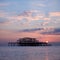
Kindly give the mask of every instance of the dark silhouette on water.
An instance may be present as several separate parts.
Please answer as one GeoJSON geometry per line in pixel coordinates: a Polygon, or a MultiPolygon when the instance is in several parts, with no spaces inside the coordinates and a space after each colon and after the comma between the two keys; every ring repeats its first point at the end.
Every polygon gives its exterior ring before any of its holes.
{"type": "Polygon", "coordinates": [[[22,38],[21,38],[16,41],[18,42],[9,42],[8,45],[15,46],[49,46],[52,45],[45,42],[40,42],[37,40],[35,39],[37,38],[33,38],[26,37],[22,38]]]}

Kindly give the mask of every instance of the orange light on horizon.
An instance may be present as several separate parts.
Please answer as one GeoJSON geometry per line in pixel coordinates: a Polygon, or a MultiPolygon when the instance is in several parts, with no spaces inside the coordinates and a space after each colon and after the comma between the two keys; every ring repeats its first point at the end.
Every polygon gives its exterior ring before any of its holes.
{"type": "Polygon", "coordinates": [[[45,42],[48,43],[48,41],[45,42]]]}

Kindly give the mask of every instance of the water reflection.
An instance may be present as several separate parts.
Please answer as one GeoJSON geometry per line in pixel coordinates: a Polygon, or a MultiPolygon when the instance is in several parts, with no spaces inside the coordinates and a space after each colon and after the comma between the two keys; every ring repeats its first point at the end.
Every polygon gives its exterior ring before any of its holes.
{"type": "Polygon", "coordinates": [[[48,55],[48,48],[47,46],[46,51],[45,60],[49,60],[48,55]]]}
{"type": "Polygon", "coordinates": [[[48,47],[37,47],[33,48],[35,47],[30,47],[29,49],[29,46],[27,50],[27,48],[24,49],[22,57],[24,57],[20,59],[22,60],[49,60],[48,49],[48,47]]]}

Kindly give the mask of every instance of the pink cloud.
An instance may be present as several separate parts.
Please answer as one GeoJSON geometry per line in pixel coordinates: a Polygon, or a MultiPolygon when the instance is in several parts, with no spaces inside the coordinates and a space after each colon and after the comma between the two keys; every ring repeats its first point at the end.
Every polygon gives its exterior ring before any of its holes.
{"type": "Polygon", "coordinates": [[[52,16],[60,16],[60,12],[50,12],[49,15],[52,16]]]}
{"type": "MultiPolygon", "coordinates": [[[[2,27],[8,27],[9,29],[13,27],[14,29],[17,29],[17,26],[20,29],[21,26],[22,26],[22,28],[28,28],[29,29],[29,28],[37,28],[37,27],[43,27],[43,28],[45,27],[47,28],[50,27],[49,24],[55,26],[58,21],[60,21],[59,18],[57,19],[57,18],[52,18],[52,17],[50,17],[50,15],[46,17],[46,15],[44,13],[42,13],[39,11],[38,10],[29,10],[29,11],[24,11],[24,12],[20,13],[20,15],[17,15],[16,14],[15,15],[11,13],[11,15],[6,12],[1,12],[0,15],[2,18],[6,18],[7,19],[6,22],[3,23],[2,24],[0,24],[0,26],[2,26],[2,27]],[[33,25],[33,20],[36,23],[33,25]],[[40,21],[42,21],[40,22],[40,21]],[[17,25],[17,24],[19,24],[17,25]],[[11,26],[13,26],[11,27],[11,26]],[[55,20],[56,20],[56,21],[55,20]],[[37,21],[37,22],[36,22],[37,21]],[[32,25],[31,24],[32,24],[32,25]],[[54,24],[54,25],[53,24],[54,24]],[[33,25],[33,26],[32,25],[33,25]]],[[[51,16],[53,16],[54,14],[52,15],[51,16]]],[[[58,15],[58,14],[57,15],[58,15]]],[[[58,25],[58,24],[57,24],[58,25]]]]}
{"type": "Polygon", "coordinates": [[[39,3],[41,4],[34,4],[34,3],[31,5],[41,7],[46,7],[46,5],[44,4],[39,3]]]}
{"type": "Polygon", "coordinates": [[[8,6],[10,4],[6,3],[0,3],[0,7],[8,6]]]}
{"type": "Polygon", "coordinates": [[[48,25],[49,22],[47,22],[49,21],[45,22],[42,24],[43,26],[48,25]]]}
{"type": "Polygon", "coordinates": [[[41,4],[37,4],[37,6],[45,7],[47,5],[41,4]]]}
{"type": "Polygon", "coordinates": [[[46,17],[42,20],[51,20],[51,18],[46,17]]]}
{"type": "Polygon", "coordinates": [[[36,13],[40,11],[35,10],[31,10],[29,11],[25,11],[22,13],[20,13],[20,15],[11,16],[5,17],[9,20],[11,21],[9,22],[14,22],[12,23],[17,22],[18,22],[24,19],[26,19],[29,24],[32,20],[42,20],[44,16],[44,14],[40,13],[42,14],[36,13]],[[33,14],[37,14],[34,16],[32,16],[33,14]]]}

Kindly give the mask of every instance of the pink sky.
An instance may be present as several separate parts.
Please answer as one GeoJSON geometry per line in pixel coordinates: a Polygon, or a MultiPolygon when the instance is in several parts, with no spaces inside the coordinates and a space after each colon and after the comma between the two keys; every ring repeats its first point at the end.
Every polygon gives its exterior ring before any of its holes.
{"type": "Polygon", "coordinates": [[[37,32],[16,32],[3,30],[0,30],[0,42],[3,41],[16,41],[20,38],[27,37],[37,38],[37,40],[41,41],[45,41],[44,42],[46,41],[53,42],[60,42],[60,35],[56,35],[52,34],[48,35],[50,34],[40,34],[37,32]]]}

